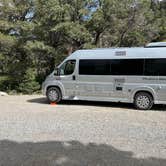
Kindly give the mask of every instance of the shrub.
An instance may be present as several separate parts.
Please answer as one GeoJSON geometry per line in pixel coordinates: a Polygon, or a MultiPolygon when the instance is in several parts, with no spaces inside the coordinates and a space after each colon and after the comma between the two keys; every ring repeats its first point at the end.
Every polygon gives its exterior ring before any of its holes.
{"type": "Polygon", "coordinates": [[[36,73],[35,69],[31,68],[27,69],[27,70],[24,76],[23,80],[20,84],[18,88],[18,90],[24,94],[31,94],[40,90],[40,86],[39,84],[36,80],[36,73]]]}

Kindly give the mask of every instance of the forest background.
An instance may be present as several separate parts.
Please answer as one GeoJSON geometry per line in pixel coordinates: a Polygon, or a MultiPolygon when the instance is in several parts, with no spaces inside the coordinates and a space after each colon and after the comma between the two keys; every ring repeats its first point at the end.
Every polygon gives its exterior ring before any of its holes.
{"type": "Polygon", "coordinates": [[[66,57],[76,50],[83,49],[117,47],[130,47],[143,46],[149,42],[166,41],[166,0],[0,0],[0,91],[6,91],[10,93],[19,93],[30,94],[39,92],[42,82],[49,73],[66,57]]]}

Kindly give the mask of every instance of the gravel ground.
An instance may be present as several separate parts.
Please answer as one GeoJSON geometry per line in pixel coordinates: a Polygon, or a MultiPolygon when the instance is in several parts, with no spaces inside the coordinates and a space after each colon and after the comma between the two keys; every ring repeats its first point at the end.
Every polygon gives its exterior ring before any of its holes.
{"type": "Polygon", "coordinates": [[[46,100],[46,99],[38,95],[32,96],[8,96],[0,97],[0,166],[31,166],[54,166],[59,165],[70,166],[112,166],[162,166],[166,166],[166,110],[166,106],[155,106],[153,110],[149,111],[138,111],[134,110],[132,105],[128,104],[123,104],[96,102],[66,101],[56,105],[49,105],[46,100]]]}

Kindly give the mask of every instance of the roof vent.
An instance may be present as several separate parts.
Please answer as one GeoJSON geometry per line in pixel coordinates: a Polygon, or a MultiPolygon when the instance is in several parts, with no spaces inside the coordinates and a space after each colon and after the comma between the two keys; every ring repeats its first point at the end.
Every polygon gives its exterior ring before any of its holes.
{"type": "Polygon", "coordinates": [[[126,56],[126,51],[116,51],[115,54],[117,56],[126,56]]]}
{"type": "Polygon", "coordinates": [[[166,42],[152,42],[154,43],[150,43],[145,46],[145,48],[151,48],[162,47],[166,47],[166,42]]]}

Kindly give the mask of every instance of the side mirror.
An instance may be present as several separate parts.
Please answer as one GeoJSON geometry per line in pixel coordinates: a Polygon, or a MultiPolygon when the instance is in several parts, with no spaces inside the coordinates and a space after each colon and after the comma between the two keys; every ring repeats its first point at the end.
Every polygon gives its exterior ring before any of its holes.
{"type": "Polygon", "coordinates": [[[56,76],[60,76],[60,72],[59,68],[56,68],[54,71],[54,75],[56,76]]]}

